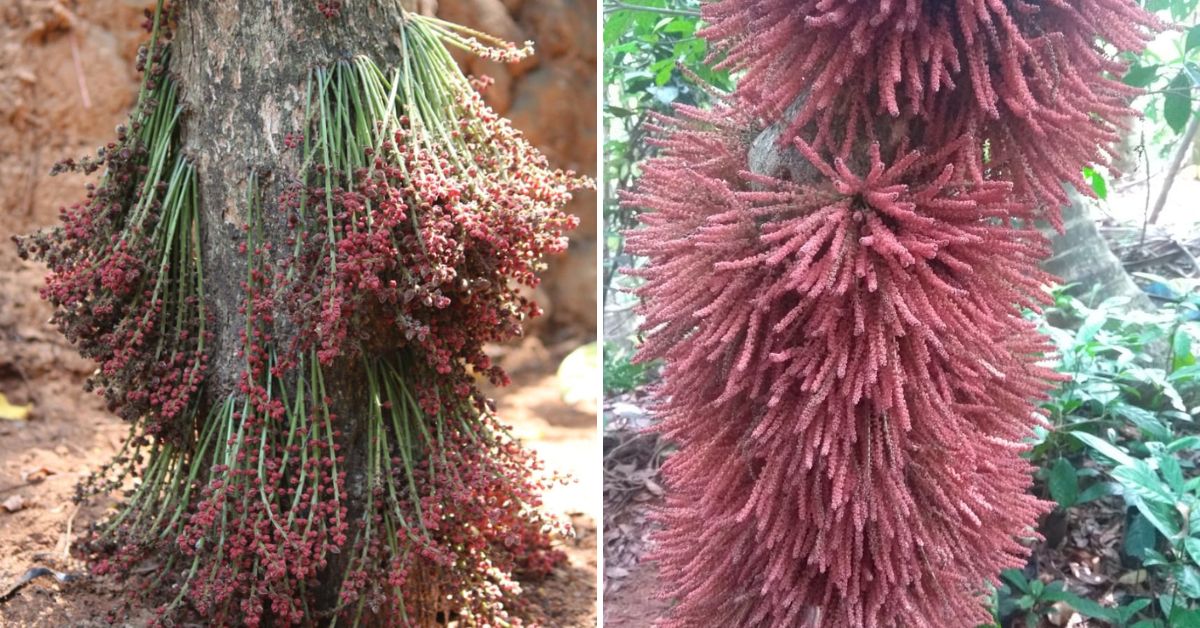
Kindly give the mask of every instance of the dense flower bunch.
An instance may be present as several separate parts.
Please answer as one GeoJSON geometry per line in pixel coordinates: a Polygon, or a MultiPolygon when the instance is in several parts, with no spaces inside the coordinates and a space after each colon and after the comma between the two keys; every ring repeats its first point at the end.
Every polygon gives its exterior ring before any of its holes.
{"type": "Polygon", "coordinates": [[[626,203],[647,210],[626,243],[648,262],[637,271],[646,338],[641,357],[666,361],[656,409],[663,434],[681,446],[663,468],[670,486],[657,551],[667,596],[677,602],[663,626],[971,626],[989,622],[983,595],[1002,569],[1022,566],[1035,521],[1048,505],[1028,494],[1032,468],[1020,456],[1032,427],[1043,421],[1036,405],[1058,377],[1041,363],[1052,348],[1021,315],[1040,306],[1048,278],[1037,266],[1050,250],[1034,221],[1057,218],[1063,188],[1113,140],[1127,90],[1101,74],[1120,70],[1098,41],[1123,49],[1141,47],[1152,19],[1121,0],[1040,5],[961,2],[789,2],[773,1],[705,4],[706,35],[726,47],[727,63],[746,72],[736,92],[707,111],[681,106],[673,118],[654,122],[658,151],[626,203]],[[756,157],[765,147],[784,157],[770,163],[756,157]]]}
{"type": "Polygon", "coordinates": [[[727,54],[725,65],[746,71],[738,89],[749,95],[756,112],[773,119],[801,97],[804,103],[794,109],[787,135],[806,135],[817,150],[826,149],[844,159],[862,137],[876,134],[882,116],[886,125],[906,125],[908,133],[929,133],[923,141],[934,146],[965,133],[974,136],[971,174],[980,181],[987,172],[1014,182],[1014,193],[1051,206],[1066,204],[1063,181],[1090,194],[1080,175],[1081,163],[1105,163],[1125,119],[1135,114],[1125,103],[1135,91],[1118,81],[1128,64],[1110,51],[1138,51],[1161,24],[1134,3],[1123,0],[1086,0],[1039,3],[962,0],[834,2],[827,0],[721,0],[704,5],[703,14],[710,25],[701,33],[727,54]]]}
{"type": "Polygon", "coordinates": [[[311,105],[313,112],[333,112],[338,102],[379,103],[351,113],[362,121],[321,115],[314,121],[316,144],[307,151],[317,163],[307,186],[289,189],[281,200],[298,233],[292,304],[305,341],[317,342],[324,363],[357,345],[380,337],[417,350],[442,374],[461,373],[464,363],[502,383],[503,375],[482,352],[482,344],[519,335],[523,319],[540,311],[515,288],[519,284],[535,287],[545,256],[566,249],[566,233],[578,220],[561,210],[581,181],[572,174],[550,169],[545,158],[487,106],[452,64],[443,47],[430,41],[430,51],[414,45],[411,63],[425,63],[443,84],[420,83],[425,96],[408,104],[398,96],[388,104],[388,94],[414,93],[411,76],[397,72],[389,79],[366,58],[342,64],[327,74],[319,70],[314,77],[321,102],[311,105]],[[355,128],[379,128],[377,135],[365,141],[355,135],[355,128]],[[443,102],[424,107],[430,94],[445,97],[443,102]],[[339,146],[330,154],[325,146],[339,146]]]}
{"type": "Polygon", "coordinates": [[[174,150],[178,114],[175,85],[165,75],[167,47],[160,42],[131,124],[118,128],[118,139],[104,147],[95,159],[67,160],[55,165],[54,173],[70,170],[90,173],[103,168],[106,173],[98,187],[89,185],[87,200],[62,209],[60,227],[18,239],[20,255],[45,261],[51,271],[40,294],[55,307],[53,322],[84,356],[96,360],[100,369],[88,384],[105,394],[110,409],[132,422],[145,420],[145,432],[168,437],[177,419],[188,414],[207,364],[203,349],[206,338],[201,272],[195,242],[194,183],[192,166],[174,150]]]}
{"type": "Polygon", "coordinates": [[[511,574],[546,575],[564,556],[550,545],[550,531],[567,532],[560,523],[539,513],[541,491],[558,478],[542,476],[540,462],[508,436],[482,401],[468,398],[453,382],[400,352],[374,361],[367,367],[373,401],[369,426],[372,449],[368,462],[369,494],[364,523],[360,524],[350,551],[354,557],[341,596],[346,607],[377,609],[377,616],[395,625],[434,626],[437,614],[488,624],[522,623],[509,612],[519,588],[511,574]]]}
{"type": "Polygon", "coordinates": [[[515,573],[546,574],[565,557],[550,542],[565,526],[541,512],[540,493],[558,477],[545,475],[536,459],[509,436],[474,383],[475,373],[508,381],[481,351],[484,343],[513,338],[538,307],[519,294],[518,285],[535,286],[546,255],[562,251],[576,219],[562,211],[572,189],[588,182],[549,167],[546,159],[488,107],[448,54],[448,44],[502,61],[519,58],[529,51],[447,23],[406,13],[397,28],[405,50],[400,67],[386,73],[364,57],[314,71],[305,126],[285,137],[285,147],[303,151],[303,169],[278,200],[292,237],[272,244],[267,225],[285,224],[265,211],[254,175],[246,203],[241,349],[242,371],[236,389],[202,395],[213,319],[204,307],[195,171],[177,150],[178,109],[173,82],[166,77],[168,16],[161,3],[149,22],[154,35],[138,66],[149,70],[130,127],[96,159],[61,166],[106,173],[87,201],[64,211],[61,228],[21,240],[22,253],[45,260],[52,268],[43,295],[56,306],[55,320],[71,340],[102,366],[96,379],[114,409],[133,422],[130,439],[89,490],[129,489],[118,513],[98,527],[86,547],[101,556],[94,571],[128,576],[147,557],[166,557],[153,584],[173,580],[178,595],[158,611],[164,622],[185,602],[215,625],[299,625],[317,620],[416,627],[456,621],[469,625],[521,625],[515,573]],[[326,374],[360,367],[368,391],[337,390],[326,374]]]}
{"type": "Polygon", "coordinates": [[[245,366],[236,392],[215,408],[206,422],[195,454],[208,471],[207,482],[199,487],[174,540],[179,553],[191,563],[176,603],[186,595],[196,610],[221,626],[236,620],[248,626],[257,626],[267,617],[284,626],[302,623],[309,614],[305,587],[316,583],[331,559],[345,545],[350,525],[347,505],[339,498],[346,493],[345,458],[341,451],[343,421],[330,410],[323,372],[310,356],[295,357],[290,370],[281,369],[274,336],[276,293],[270,263],[271,246],[256,235],[259,222],[252,184],[249,205],[252,209],[243,251],[248,257],[249,275],[241,286],[246,300],[240,311],[247,323],[241,334],[245,366]]]}
{"type": "Polygon", "coordinates": [[[542,478],[536,459],[505,434],[475,387],[471,370],[504,384],[508,377],[482,353],[483,344],[519,335],[523,320],[540,312],[516,287],[536,285],[544,256],[562,251],[576,219],[562,210],[573,188],[588,183],[571,173],[551,169],[542,155],[483,103],[475,83],[463,76],[446,49],[446,43],[506,60],[517,48],[489,45],[438,20],[410,15],[401,26],[408,54],[400,67],[387,72],[361,57],[312,74],[307,128],[292,143],[313,167],[279,199],[292,224],[294,253],[281,277],[289,318],[301,329],[288,353],[311,353],[321,365],[358,357],[366,364],[371,389],[368,422],[367,508],[345,549],[352,557],[340,602],[357,619],[363,614],[402,625],[431,625],[438,614],[485,622],[520,622],[509,614],[517,589],[512,572],[545,573],[563,557],[549,543],[558,523],[539,513],[539,493],[556,478],[542,478]]]}

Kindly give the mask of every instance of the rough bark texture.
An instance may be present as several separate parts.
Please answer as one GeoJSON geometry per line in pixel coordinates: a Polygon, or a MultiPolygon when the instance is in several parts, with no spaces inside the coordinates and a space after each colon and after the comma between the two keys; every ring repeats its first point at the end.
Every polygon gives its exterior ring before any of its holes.
{"type": "MultiPolygon", "coordinates": [[[[279,194],[299,173],[300,150],[284,150],[283,136],[303,129],[308,70],[361,54],[369,55],[383,68],[398,62],[400,50],[387,23],[400,17],[395,0],[361,0],[348,3],[340,18],[327,20],[316,9],[316,3],[294,0],[238,0],[216,3],[205,0],[188,0],[182,3],[172,63],[185,108],[182,137],[183,149],[196,166],[201,210],[200,229],[207,301],[216,317],[209,378],[205,391],[209,403],[222,399],[237,386],[244,362],[238,355],[245,319],[238,311],[244,300],[245,256],[238,251],[247,217],[251,174],[256,174],[265,238],[278,251],[291,250],[284,244],[289,234],[285,217],[275,204],[279,194]]],[[[332,412],[339,416],[347,465],[347,486],[351,522],[361,517],[365,452],[365,434],[359,412],[366,407],[365,375],[359,360],[342,358],[326,371],[332,412]]],[[[333,559],[317,595],[319,608],[333,608],[349,552],[333,559]]],[[[290,323],[282,318],[276,323],[275,336],[285,342],[292,334],[290,323]]]]}

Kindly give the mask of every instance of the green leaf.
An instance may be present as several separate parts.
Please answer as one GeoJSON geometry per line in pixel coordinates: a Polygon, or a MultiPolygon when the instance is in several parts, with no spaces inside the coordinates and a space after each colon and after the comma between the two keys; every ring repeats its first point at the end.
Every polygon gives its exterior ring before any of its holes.
{"type": "Polygon", "coordinates": [[[1111,411],[1115,414],[1125,418],[1151,437],[1161,441],[1169,440],[1171,436],[1169,428],[1157,418],[1154,413],[1139,407],[1122,402],[1112,404],[1111,411]]]}
{"type": "Polygon", "coordinates": [[[1179,566],[1175,573],[1176,582],[1179,586],[1179,591],[1191,599],[1200,599],[1200,571],[1194,566],[1189,565],[1179,566]]]}
{"type": "Polygon", "coordinates": [[[1184,71],[1191,80],[1194,87],[1200,87],[1200,66],[1193,62],[1188,61],[1184,65],[1184,71]]]}
{"type": "Polygon", "coordinates": [[[1200,609],[1186,609],[1178,605],[1170,617],[1170,624],[1171,628],[1200,628],[1200,609]]]}
{"type": "Polygon", "coordinates": [[[1194,363],[1195,359],[1192,353],[1191,344],[1191,335],[1184,329],[1178,329],[1174,335],[1172,346],[1172,373],[1177,372],[1178,370],[1194,363]]]}
{"type": "Polygon", "coordinates": [[[1173,492],[1148,465],[1145,461],[1135,460],[1133,464],[1121,465],[1110,473],[1129,491],[1148,501],[1173,507],[1176,501],[1173,492]]]}
{"type": "Polygon", "coordinates": [[[1053,499],[1064,509],[1070,508],[1078,502],[1079,490],[1077,474],[1073,465],[1065,458],[1059,458],[1049,470],[1047,481],[1047,485],[1053,499]]]}
{"type": "Polygon", "coordinates": [[[1190,28],[1186,37],[1185,44],[1185,53],[1195,48],[1200,47],[1200,25],[1195,25],[1190,28]]]}
{"type": "Polygon", "coordinates": [[[1200,436],[1191,435],[1183,437],[1176,440],[1167,445],[1166,451],[1173,453],[1186,449],[1200,449],[1200,436]]]}
{"type": "Polygon", "coordinates": [[[1136,460],[1107,441],[1099,437],[1085,432],[1077,431],[1073,431],[1069,433],[1105,457],[1120,464],[1133,464],[1136,460]]]}
{"type": "Polygon", "coordinates": [[[1193,562],[1200,564],[1200,539],[1189,537],[1183,541],[1184,548],[1189,556],[1190,556],[1193,562]]]}
{"type": "Polygon", "coordinates": [[[1175,507],[1156,502],[1148,501],[1136,495],[1130,500],[1142,515],[1165,537],[1173,540],[1178,538],[1182,532],[1178,519],[1179,514],[1175,507]]]}
{"type": "Polygon", "coordinates": [[[1151,604],[1151,599],[1147,598],[1140,598],[1126,605],[1119,607],[1116,614],[1117,618],[1123,622],[1128,622],[1132,617],[1151,604]]]}
{"type": "Polygon", "coordinates": [[[1186,126],[1191,115],[1191,94],[1192,82],[1190,77],[1181,69],[1168,85],[1164,98],[1163,111],[1164,119],[1170,128],[1180,134],[1186,126]]]}
{"type": "Polygon", "coordinates": [[[1147,559],[1148,553],[1156,546],[1158,537],[1154,525],[1139,511],[1133,515],[1125,532],[1123,551],[1125,555],[1135,558],[1144,563],[1147,559]]]}
{"type": "Polygon", "coordinates": [[[1157,77],[1157,73],[1160,67],[1158,64],[1153,64],[1144,66],[1140,65],[1134,65],[1129,68],[1122,80],[1126,84],[1135,87],[1145,87],[1154,81],[1157,77]]]}
{"type": "Polygon", "coordinates": [[[1097,197],[1102,200],[1106,199],[1107,195],[1107,184],[1105,178],[1098,172],[1089,166],[1085,166],[1082,172],[1084,179],[1088,181],[1093,191],[1097,197]]]}
{"type": "Polygon", "coordinates": [[[1182,495],[1185,491],[1185,479],[1179,462],[1176,458],[1169,454],[1161,451],[1156,457],[1160,472],[1174,495],[1182,495]]]}
{"type": "Polygon", "coordinates": [[[1029,592],[1030,588],[1029,582],[1021,570],[1015,569],[1009,569],[1003,571],[1001,575],[1003,579],[1010,583],[1016,589],[1020,592],[1025,593],[1029,592]]]}
{"type": "Polygon", "coordinates": [[[605,21],[603,29],[604,30],[603,39],[606,49],[609,48],[618,41],[623,35],[627,34],[629,26],[633,20],[633,11],[627,10],[619,10],[611,13],[605,21]]]}
{"type": "Polygon", "coordinates": [[[610,117],[619,118],[631,117],[637,115],[636,111],[631,109],[610,105],[605,105],[605,111],[610,117]]]}
{"type": "Polygon", "coordinates": [[[694,33],[696,26],[696,20],[683,17],[676,17],[662,27],[662,31],[670,33],[677,33],[684,37],[689,37],[694,33]]]}
{"type": "Polygon", "coordinates": [[[1081,492],[1076,503],[1079,504],[1086,503],[1104,497],[1112,495],[1119,494],[1119,485],[1108,482],[1096,482],[1081,492]]]}
{"type": "Polygon", "coordinates": [[[1102,308],[1098,308],[1089,312],[1087,317],[1076,333],[1075,342],[1078,345],[1087,344],[1093,340],[1099,330],[1104,326],[1108,319],[1108,312],[1102,308]]]}

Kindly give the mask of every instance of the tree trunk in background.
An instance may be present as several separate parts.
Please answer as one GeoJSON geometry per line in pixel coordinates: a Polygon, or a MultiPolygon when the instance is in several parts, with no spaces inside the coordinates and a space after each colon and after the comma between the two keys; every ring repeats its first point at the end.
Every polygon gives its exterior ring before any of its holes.
{"type": "MultiPolygon", "coordinates": [[[[290,229],[275,200],[300,171],[301,150],[284,150],[283,139],[288,133],[303,132],[308,71],[361,54],[371,56],[382,68],[396,64],[401,53],[387,24],[398,17],[397,0],[356,0],[345,4],[338,19],[326,19],[318,12],[315,2],[303,0],[226,0],[184,0],[182,4],[171,63],[185,109],[182,119],[182,149],[195,166],[199,189],[200,233],[207,301],[216,318],[208,383],[205,388],[206,404],[216,403],[237,388],[243,367],[240,332],[246,325],[238,311],[245,298],[241,285],[247,274],[246,256],[238,250],[245,237],[242,227],[247,222],[251,173],[256,175],[264,241],[273,244],[275,262],[280,261],[290,229]]],[[[366,377],[360,360],[341,358],[326,370],[331,400],[330,410],[339,417],[346,463],[350,521],[361,519],[365,454],[365,423],[361,414],[367,407],[366,377]]],[[[318,594],[318,605],[326,610],[335,606],[348,552],[332,558],[318,594]]],[[[293,327],[281,314],[275,323],[274,338],[285,340],[294,335],[293,327]]]]}
{"type": "Polygon", "coordinates": [[[1110,297],[1119,296],[1130,297],[1132,307],[1149,310],[1154,308],[1153,303],[1134,283],[1097,229],[1095,222],[1084,200],[1076,195],[1072,195],[1073,202],[1062,210],[1064,231],[1061,235],[1048,228],[1046,232],[1051,239],[1054,255],[1042,264],[1043,268],[1060,278],[1064,284],[1079,284],[1070,291],[1091,307],[1110,297]]]}

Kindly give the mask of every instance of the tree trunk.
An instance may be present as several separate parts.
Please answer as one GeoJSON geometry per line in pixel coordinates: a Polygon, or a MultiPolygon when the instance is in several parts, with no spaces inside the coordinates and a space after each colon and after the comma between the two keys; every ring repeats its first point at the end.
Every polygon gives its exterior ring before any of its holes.
{"type": "MultiPolygon", "coordinates": [[[[400,50],[388,25],[400,17],[396,0],[358,0],[346,3],[339,18],[327,19],[316,9],[316,2],[300,0],[235,0],[214,3],[208,0],[186,0],[181,3],[172,62],[185,111],[181,135],[182,149],[196,168],[206,299],[216,317],[205,396],[208,404],[218,403],[237,388],[244,365],[240,332],[246,325],[239,308],[244,304],[247,261],[238,245],[246,240],[242,227],[247,221],[251,176],[255,174],[257,194],[263,218],[263,238],[278,252],[287,251],[288,225],[275,200],[300,172],[301,151],[284,149],[283,136],[304,131],[306,83],[311,69],[364,53],[386,68],[399,60],[400,50]]],[[[362,514],[365,438],[362,410],[367,407],[366,379],[361,360],[341,358],[326,370],[331,400],[330,410],[339,417],[346,460],[349,521],[357,521],[362,514]]],[[[316,595],[319,610],[333,609],[350,552],[333,557],[316,595]]],[[[281,314],[275,323],[274,338],[287,339],[294,335],[294,326],[281,314]]]]}
{"type": "Polygon", "coordinates": [[[1043,268],[1061,279],[1064,284],[1079,284],[1071,291],[1092,307],[1110,297],[1123,296],[1131,299],[1131,306],[1148,310],[1154,307],[1151,301],[1133,282],[1118,259],[1111,251],[1096,227],[1095,222],[1083,199],[1073,194],[1071,203],[1062,210],[1064,232],[1059,234],[1050,229],[1046,230],[1053,248],[1053,256],[1042,264],[1043,268]]]}

